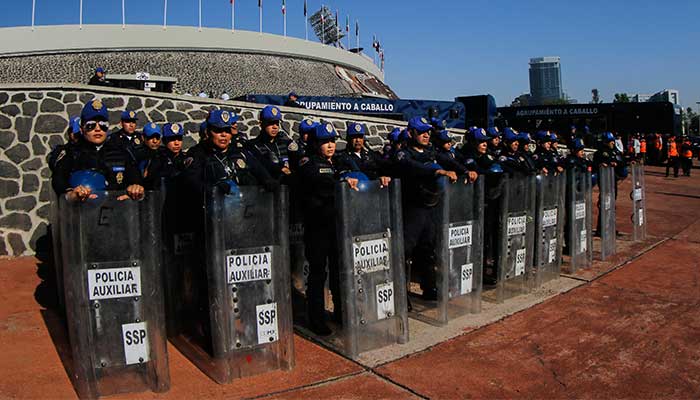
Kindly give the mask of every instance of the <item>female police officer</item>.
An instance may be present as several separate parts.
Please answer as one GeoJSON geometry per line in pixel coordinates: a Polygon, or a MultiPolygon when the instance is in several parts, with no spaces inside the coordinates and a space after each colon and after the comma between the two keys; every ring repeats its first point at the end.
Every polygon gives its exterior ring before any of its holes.
{"type": "Polygon", "coordinates": [[[136,200],[143,198],[144,190],[138,169],[124,148],[111,141],[107,141],[109,124],[109,118],[106,106],[99,100],[95,99],[86,104],[81,113],[81,128],[82,135],[78,143],[74,146],[64,148],[57,156],[52,178],[52,187],[58,195],[64,194],[69,201],[83,201],[97,197],[94,191],[107,190],[121,190],[126,189],[127,194],[119,197],[120,201],[129,198],[136,200]]]}
{"type": "MultiPolygon", "coordinates": [[[[328,265],[330,276],[330,286],[333,297],[335,319],[340,319],[340,304],[338,258],[338,247],[336,241],[336,230],[335,187],[340,178],[340,171],[334,160],[337,134],[332,124],[326,123],[317,126],[309,141],[309,156],[300,160],[299,169],[302,194],[304,198],[304,232],[305,254],[309,264],[309,273],[307,289],[307,315],[311,331],[322,336],[329,335],[331,331],[324,321],[325,313],[324,287],[326,278],[326,265],[328,265]]],[[[348,178],[347,182],[353,189],[357,190],[358,179],[348,178]]]]}

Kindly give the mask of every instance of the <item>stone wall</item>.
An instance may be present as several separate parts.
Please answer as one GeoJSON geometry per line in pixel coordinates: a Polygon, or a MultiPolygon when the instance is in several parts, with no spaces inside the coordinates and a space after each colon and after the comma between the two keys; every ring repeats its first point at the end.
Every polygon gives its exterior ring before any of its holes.
{"type": "MultiPolygon", "coordinates": [[[[259,132],[257,117],[262,105],[239,102],[225,102],[217,100],[153,93],[146,96],[144,92],[118,89],[103,89],[81,85],[24,85],[0,85],[0,256],[16,256],[33,254],[41,249],[40,241],[46,238],[50,193],[50,173],[45,159],[51,149],[64,142],[70,116],[78,115],[84,104],[95,96],[102,99],[110,111],[111,122],[116,127],[121,112],[125,107],[138,112],[140,128],[148,121],[160,123],[169,122],[182,123],[190,136],[185,139],[185,148],[194,144],[199,125],[210,109],[219,108],[234,111],[242,117],[239,125],[240,131],[254,138],[259,132]]],[[[352,115],[286,108],[282,107],[284,118],[281,128],[296,137],[299,121],[307,117],[332,122],[344,138],[348,121],[357,121],[367,124],[370,132],[367,143],[377,149],[381,147],[387,134],[396,126],[404,126],[403,122],[367,117],[356,119],[352,115]]],[[[340,149],[344,148],[345,142],[341,140],[337,143],[340,149]]]]}
{"type": "MultiPolygon", "coordinates": [[[[0,57],[0,83],[37,83],[56,82],[87,83],[97,66],[103,66],[109,74],[133,74],[144,71],[154,75],[178,78],[176,90],[180,93],[197,93],[204,91],[217,98],[225,91],[232,97],[248,94],[272,94],[285,95],[294,90],[300,95],[339,96],[354,92],[353,88],[336,74],[334,65],[329,63],[269,55],[195,51],[176,51],[154,50],[121,52],[109,51],[93,53],[89,52],[0,57]]],[[[353,77],[359,72],[345,69],[353,77]]]]}

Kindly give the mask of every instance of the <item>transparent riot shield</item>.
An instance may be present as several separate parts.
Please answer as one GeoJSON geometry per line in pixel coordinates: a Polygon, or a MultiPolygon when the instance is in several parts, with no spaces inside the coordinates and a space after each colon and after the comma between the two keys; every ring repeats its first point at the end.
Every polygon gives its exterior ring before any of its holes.
{"type": "Polygon", "coordinates": [[[592,185],[591,174],[589,171],[578,168],[567,169],[566,208],[566,232],[567,236],[566,245],[567,252],[570,258],[568,273],[574,273],[581,268],[589,268],[592,264],[593,255],[592,242],[592,217],[593,213],[592,204],[592,185]]]}
{"type": "Polygon", "coordinates": [[[305,257],[304,236],[303,209],[303,200],[297,188],[292,187],[290,191],[289,241],[290,247],[290,253],[292,294],[292,300],[295,323],[305,321],[307,311],[305,298],[306,294],[309,271],[309,264],[305,257]]]}
{"type": "Polygon", "coordinates": [[[462,181],[452,184],[446,184],[443,199],[440,205],[440,231],[437,243],[437,258],[435,276],[437,291],[437,301],[428,301],[417,298],[413,299],[411,317],[436,325],[445,325],[450,320],[469,313],[479,313],[481,309],[483,250],[484,184],[484,179],[480,178],[475,184],[467,184],[462,181]]]}
{"type": "Polygon", "coordinates": [[[408,329],[403,241],[403,235],[400,182],[394,179],[388,188],[381,188],[379,181],[363,182],[359,191],[351,190],[346,183],[339,183],[336,189],[337,229],[339,252],[340,298],[342,314],[341,326],[333,326],[333,334],[322,340],[350,358],[357,358],[361,353],[396,343],[408,342],[408,329]]]}
{"type": "Polygon", "coordinates": [[[535,277],[534,260],[534,244],[536,187],[535,176],[524,176],[506,177],[501,198],[497,246],[497,258],[496,263],[498,276],[495,291],[495,300],[500,303],[509,298],[528,293],[535,277]]]}
{"type": "Polygon", "coordinates": [[[60,204],[54,191],[50,189],[50,201],[49,220],[52,243],[52,248],[53,264],[56,282],[57,305],[60,313],[65,314],[65,304],[63,276],[63,269],[62,250],[60,232],[60,223],[59,219],[61,215],[60,204]]]}
{"type": "Polygon", "coordinates": [[[633,241],[645,240],[646,236],[646,228],[647,224],[646,213],[646,198],[645,179],[643,165],[637,162],[631,165],[633,187],[630,196],[633,202],[633,213],[632,217],[633,229],[633,241]]]}
{"type": "Polygon", "coordinates": [[[559,278],[561,268],[564,230],[565,210],[564,203],[565,199],[566,179],[566,174],[556,175],[538,175],[536,179],[537,185],[535,227],[535,254],[534,261],[536,278],[533,286],[538,287],[547,282],[559,278]]]}
{"type": "Polygon", "coordinates": [[[191,270],[192,293],[183,297],[181,326],[186,327],[181,334],[171,340],[196,366],[218,383],[229,383],[234,379],[280,369],[289,370],[294,366],[294,353],[290,291],[287,188],[283,186],[278,192],[268,192],[257,186],[242,186],[230,194],[223,194],[216,188],[209,190],[205,197],[203,244],[203,265],[193,265],[201,271],[191,270]]]}
{"type": "Polygon", "coordinates": [[[103,192],[97,198],[82,202],[69,202],[63,197],[59,198],[61,213],[60,223],[65,293],[66,314],[73,361],[73,375],[76,391],[81,398],[94,398],[113,394],[151,390],[157,392],[167,391],[170,385],[164,314],[162,274],[160,216],[161,200],[159,192],[147,192],[143,201],[118,200],[118,194],[103,192]]]}
{"type": "Polygon", "coordinates": [[[610,167],[601,167],[599,173],[599,184],[600,192],[598,208],[599,208],[599,224],[598,228],[601,239],[601,260],[605,260],[616,253],[616,186],[614,168],[610,167]]]}

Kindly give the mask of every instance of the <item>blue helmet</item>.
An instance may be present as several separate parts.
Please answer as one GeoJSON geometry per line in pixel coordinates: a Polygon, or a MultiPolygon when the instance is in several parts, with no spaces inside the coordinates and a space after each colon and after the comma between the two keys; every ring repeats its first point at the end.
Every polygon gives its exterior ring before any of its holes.
{"type": "Polygon", "coordinates": [[[106,190],[107,186],[107,181],[105,176],[96,171],[92,170],[79,170],[72,173],[69,178],[69,184],[73,189],[79,186],[83,186],[89,188],[93,192],[106,190]]]}
{"type": "Polygon", "coordinates": [[[606,143],[608,143],[614,141],[615,141],[615,139],[614,135],[610,132],[604,132],[602,136],[602,141],[606,143]]]}
{"type": "Polygon", "coordinates": [[[592,186],[597,186],[598,182],[598,174],[594,173],[592,173],[591,176],[592,186]]]}
{"type": "Polygon", "coordinates": [[[488,170],[487,174],[501,174],[504,172],[500,164],[498,163],[493,163],[488,170]]]}
{"type": "Polygon", "coordinates": [[[492,139],[499,137],[501,134],[497,127],[491,127],[489,128],[488,128],[486,132],[487,132],[488,136],[492,139]]]}
{"type": "Polygon", "coordinates": [[[615,168],[615,173],[617,177],[623,179],[627,178],[629,171],[627,166],[619,166],[615,168]]]}
{"type": "Polygon", "coordinates": [[[508,127],[504,129],[503,138],[504,142],[509,143],[510,143],[514,142],[518,140],[518,133],[513,129],[508,127]]]}

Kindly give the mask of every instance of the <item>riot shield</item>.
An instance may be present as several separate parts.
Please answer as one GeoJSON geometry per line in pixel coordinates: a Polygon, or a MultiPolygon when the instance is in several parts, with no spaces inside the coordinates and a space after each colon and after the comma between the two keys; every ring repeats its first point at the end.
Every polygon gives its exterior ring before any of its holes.
{"type": "Polygon", "coordinates": [[[379,181],[363,182],[359,191],[351,190],[346,183],[338,183],[336,190],[336,225],[339,250],[340,299],[342,314],[341,326],[333,326],[333,334],[322,340],[350,358],[357,358],[361,353],[396,343],[405,343],[408,339],[408,328],[403,243],[403,235],[400,182],[394,179],[388,188],[381,188],[379,181]]]}
{"type": "Polygon", "coordinates": [[[292,300],[295,323],[306,320],[306,312],[307,310],[305,300],[309,271],[309,264],[305,257],[304,233],[303,212],[303,200],[299,191],[298,187],[291,186],[290,191],[290,201],[289,234],[292,295],[292,300]]]}
{"type": "Polygon", "coordinates": [[[170,384],[163,304],[160,217],[161,197],[159,192],[147,192],[144,200],[138,202],[130,200],[119,201],[117,193],[103,192],[97,198],[82,202],[68,202],[62,195],[59,200],[61,212],[60,224],[65,293],[66,314],[73,361],[73,376],[77,394],[82,398],[94,398],[113,394],[149,390],[160,392],[168,391],[170,384]]]}
{"type": "Polygon", "coordinates": [[[536,278],[533,286],[538,287],[547,282],[559,278],[562,259],[563,239],[565,212],[564,202],[565,198],[566,180],[566,174],[556,175],[539,175],[535,178],[537,183],[535,229],[535,258],[534,262],[536,278]]]}
{"type": "Polygon", "coordinates": [[[481,309],[483,250],[484,178],[479,178],[475,184],[466,184],[462,181],[452,184],[446,184],[443,198],[440,204],[439,221],[440,231],[436,247],[437,257],[435,277],[437,290],[437,301],[427,301],[416,298],[412,300],[412,317],[434,325],[445,325],[451,319],[470,313],[479,313],[481,309]]]}
{"type": "Polygon", "coordinates": [[[578,270],[584,268],[589,268],[592,264],[593,249],[592,248],[592,187],[591,172],[577,168],[567,169],[566,208],[566,235],[567,233],[566,246],[567,252],[570,257],[569,266],[569,273],[574,273],[578,270]]]}
{"type": "Polygon", "coordinates": [[[598,227],[601,240],[601,260],[605,260],[616,253],[616,186],[614,168],[610,167],[601,167],[598,178],[600,191],[598,209],[599,207],[599,222],[598,227]]]}
{"type": "Polygon", "coordinates": [[[500,204],[498,227],[496,270],[497,280],[495,287],[495,300],[490,293],[485,297],[500,303],[509,298],[519,295],[528,293],[535,276],[534,261],[534,225],[536,189],[535,176],[516,175],[505,179],[500,204]]]}
{"type": "Polygon", "coordinates": [[[205,196],[203,243],[203,265],[197,264],[186,267],[192,280],[192,293],[183,296],[181,319],[182,333],[171,340],[196,366],[218,383],[229,383],[234,379],[280,369],[290,370],[294,364],[294,355],[290,291],[287,188],[283,186],[278,192],[268,192],[257,186],[242,186],[230,194],[223,194],[216,188],[210,189],[205,196]]]}
{"type": "Polygon", "coordinates": [[[646,201],[645,181],[643,165],[638,162],[631,164],[633,188],[630,196],[633,202],[633,213],[632,217],[633,229],[633,241],[645,240],[646,236],[646,228],[647,224],[646,213],[646,201]]]}
{"type": "Polygon", "coordinates": [[[60,205],[56,193],[52,190],[50,190],[50,199],[49,220],[52,243],[52,248],[53,264],[56,282],[57,306],[60,313],[65,315],[65,302],[63,276],[63,267],[62,252],[60,232],[60,223],[59,219],[61,214],[60,205]]]}

